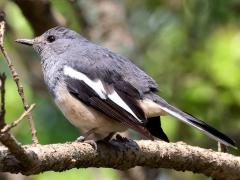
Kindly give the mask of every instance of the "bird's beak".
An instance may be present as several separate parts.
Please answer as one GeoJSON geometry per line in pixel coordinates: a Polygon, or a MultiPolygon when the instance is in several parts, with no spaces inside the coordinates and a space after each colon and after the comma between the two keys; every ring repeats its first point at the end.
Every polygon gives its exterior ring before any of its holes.
{"type": "Polygon", "coordinates": [[[22,44],[30,46],[32,46],[34,41],[33,39],[17,39],[16,42],[22,44]]]}

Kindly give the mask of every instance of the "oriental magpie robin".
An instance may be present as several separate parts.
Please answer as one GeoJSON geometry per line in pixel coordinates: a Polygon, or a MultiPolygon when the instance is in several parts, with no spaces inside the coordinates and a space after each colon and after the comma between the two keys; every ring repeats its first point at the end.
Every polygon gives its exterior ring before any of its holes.
{"type": "Polygon", "coordinates": [[[131,128],[151,140],[156,137],[168,142],[168,139],[161,127],[160,116],[167,114],[172,115],[183,122],[196,128],[203,132],[212,138],[228,146],[236,147],[234,141],[222,133],[198,119],[186,113],[171,105],[157,95],[158,91],[158,87],[155,81],[143,71],[127,59],[109,50],[91,42],[72,30],[62,27],[56,27],[49,30],[42,35],[33,39],[18,39],[17,42],[23,44],[33,46],[34,50],[40,55],[43,74],[45,82],[57,105],[66,117],[71,123],[85,132],[83,140],[89,139],[92,133],[101,139],[111,136],[116,132],[121,132],[131,128]]]}

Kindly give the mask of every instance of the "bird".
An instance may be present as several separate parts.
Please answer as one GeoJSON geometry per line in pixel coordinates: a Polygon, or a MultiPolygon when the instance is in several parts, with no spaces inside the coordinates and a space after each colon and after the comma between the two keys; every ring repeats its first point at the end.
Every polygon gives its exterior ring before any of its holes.
{"type": "Polygon", "coordinates": [[[48,30],[41,35],[32,39],[17,39],[16,42],[25,45],[32,46],[33,48],[40,57],[43,76],[46,85],[55,102],[66,118],[75,126],[80,129],[84,133],[80,137],[80,141],[85,141],[90,140],[94,137],[99,140],[111,139],[114,134],[118,132],[123,132],[128,129],[132,129],[148,139],[153,140],[156,138],[169,142],[168,138],[161,126],[160,116],[170,115],[183,122],[201,131],[215,140],[227,146],[236,148],[235,142],[230,138],[201,120],[189,114],[170,104],[158,95],[159,89],[155,80],[128,59],[108,49],[94,43],[85,38],[78,33],[65,27],[58,26],[48,30]]]}

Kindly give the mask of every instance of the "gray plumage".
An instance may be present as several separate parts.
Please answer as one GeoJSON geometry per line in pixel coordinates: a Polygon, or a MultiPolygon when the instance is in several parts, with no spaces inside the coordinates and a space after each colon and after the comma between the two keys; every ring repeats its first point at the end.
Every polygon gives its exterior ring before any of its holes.
{"type": "Polygon", "coordinates": [[[164,100],[156,94],[158,91],[158,87],[155,81],[143,71],[127,59],[107,49],[93,43],[89,41],[74,31],[61,27],[57,27],[49,30],[39,37],[32,40],[16,40],[22,44],[33,45],[33,47],[41,57],[41,63],[45,81],[57,104],[69,120],[76,126],[83,129],[87,132],[104,135],[101,137],[105,137],[114,132],[123,131],[130,127],[152,140],[152,135],[167,141],[169,140],[161,128],[159,117],[165,112],[202,131],[211,137],[227,145],[235,147],[235,143],[231,139],[202,121],[170,105],[164,100]],[[83,111],[75,107],[86,109],[83,111]],[[64,92],[70,95],[63,95],[64,92]],[[85,114],[91,114],[86,117],[85,114]],[[85,110],[89,107],[89,111],[85,110]],[[94,118],[90,115],[94,114],[94,118]],[[96,118],[100,116],[104,118],[96,118]],[[61,98],[66,96],[67,98],[61,98]]]}
{"type": "Polygon", "coordinates": [[[54,45],[42,46],[41,44],[33,46],[41,56],[41,61],[45,77],[45,81],[50,88],[48,89],[54,89],[56,81],[55,77],[59,77],[61,78],[63,66],[67,64],[74,68],[81,70],[81,72],[85,73],[94,79],[95,77],[100,76],[104,77],[109,75],[108,73],[113,76],[117,74],[130,83],[137,89],[142,96],[151,92],[157,92],[158,87],[156,83],[153,79],[131,62],[127,59],[107,49],[90,42],[75,32],[61,27],[47,31],[44,35],[43,34],[44,38],[52,34],[55,34],[56,39],[61,38],[65,36],[60,45],[57,41],[54,45]],[[63,53],[64,51],[68,52],[70,48],[70,53],[63,53]],[[63,58],[65,61],[58,60],[63,58]],[[59,33],[55,33],[56,30],[59,33]],[[55,75],[57,72],[58,76],[55,75]]]}

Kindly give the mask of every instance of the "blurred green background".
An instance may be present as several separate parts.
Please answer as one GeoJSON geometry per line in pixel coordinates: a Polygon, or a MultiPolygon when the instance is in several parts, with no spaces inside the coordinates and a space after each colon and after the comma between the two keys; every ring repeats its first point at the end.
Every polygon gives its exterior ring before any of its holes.
{"type": "MultiPolygon", "coordinates": [[[[66,26],[77,31],[93,41],[111,49],[129,58],[142,68],[158,82],[161,96],[174,105],[190,113],[212,125],[236,140],[239,145],[240,139],[239,133],[240,127],[239,119],[240,114],[240,1],[234,0],[140,0],[137,1],[125,0],[42,0],[36,1],[24,0],[19,4],[20,0],[0,0],[0,9],[6,11],[7,29],[5,39],[5,45],[22,79],[29,102],[37,104],[33,112],[34,120],[36,124],[39,139],[41,144],[62,143],[75,140],[80,134],[63,116],[55,106],[48,93],[42,79],[39,58],[31,48],[23,47],[16,44],[14,40],[18,38],[30,38],[40,34],[48,28],[57,24],[66,26]],[[41,2],[45,2],[50,6],[46,9],[54,17],[55,23],[47,24],[50,20],[49,16],[42,16],[37,13],[41,11],[41,2]],[[26,9],[28,3],[38,4],[26,9]],[[26,11],[32,16],[38,18],[28,18],[26,11]],[[35,25],[40,24],[40,28],[35,25]]],[[[152,179],[207,179],[206,177],[188,172],[179,172],[164,169],[154,170],[139,168],[124,172],[107,169],[88,168],[79,170],[75,169],[60,173],[48,172],[39,175],[27,177],[2,174],[0,178],[40,180],[50,179],[69,180],[82,179],[87,180],[104,179],[152,179]]],[[[217,149],[217,143],[198,131],[170,117],[162,117],[163,128],[172,142],[183,141],[189,144],[207,148],[217,149]]],[[[6,87],[6,102],[7,108],[6,120],[10,122],[17,118],[24,111],[14,83],[1,55],[0,60],[0,72],[5,72],[8,77],[6,87]]],[[[22,121],[13,131],[19,141],[25,144],[31,143],[31,137],[27,121],[22,121]]],[[[239,154],[234,150],[230,149],[230,153],[239,154]]]]}

